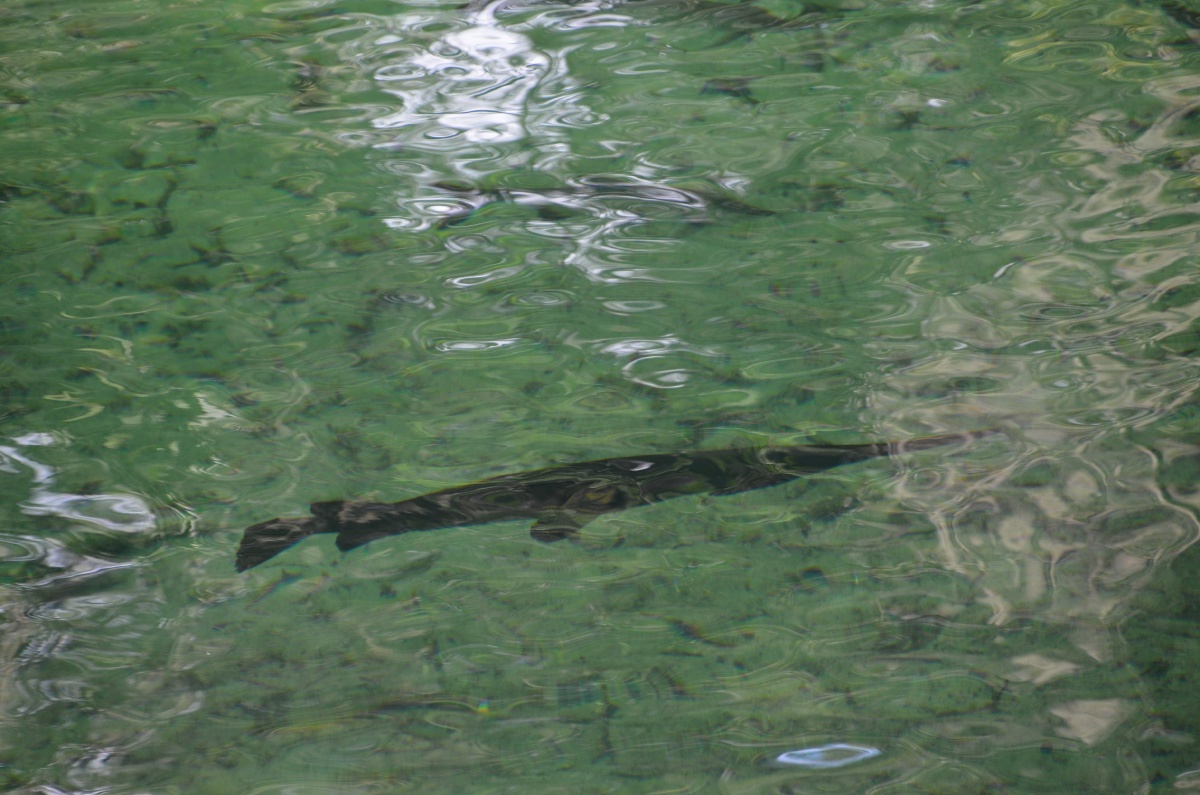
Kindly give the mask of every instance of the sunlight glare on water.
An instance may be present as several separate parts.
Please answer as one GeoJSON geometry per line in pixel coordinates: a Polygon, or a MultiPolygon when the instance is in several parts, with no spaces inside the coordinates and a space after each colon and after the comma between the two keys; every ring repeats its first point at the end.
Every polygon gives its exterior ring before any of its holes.
{"type": "MultiPolygon", "coordinates": [[[[1200,421],[1196,398],[1200,161],[1200,12],[1184,1],[696,0],[312,0],[281,3],[13,0],[0,9],[0,253],[3,259],[0,592],[0,789],[20,793],[799,793],[1151,793],[1193,787],[1200,764],[1194,617],[1200,421]],[[398,501],[496,476],[612,458],[643,477],[664,459],[698,468],[720,449],[910,440],[993,430],[756,489],[725,470],[655,482],[672,500],[619,512],[611,480],[587,474],[572,497],[599,508],[573,540],[542,544],[525,518],[379,538],[344,553],[321,532],[246,566],[237,552],[244,528],[279,517],[305,528],[310,504],[337,500],[398,501]]],[[[542,540],[570,531],[576,503],[540,517],[542,540]]],[[[494,513],[520,497],[485,486],[471,493],[494,513]]]]}

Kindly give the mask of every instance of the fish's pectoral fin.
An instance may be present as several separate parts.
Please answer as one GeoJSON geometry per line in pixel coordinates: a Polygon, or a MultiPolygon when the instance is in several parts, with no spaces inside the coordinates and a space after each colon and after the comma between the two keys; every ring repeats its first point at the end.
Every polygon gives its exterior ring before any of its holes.
{"type": "Polygon", "coordinates": [[[800,473],[785,472],[768,472],[756,473],[738,478],[734,482],[712,489],[709,493],[713,496],[726,496],[765,488],[789,482],[800,477],[800,473]]]}
{"type": "Polygon", "coordinates": [[[594,517],[571,512],[569,513],[556,513],[550,516],[544,516],[535,521],[530,530],[531,537],[538,541],[545,543],[551,543],[575,536],[582,527],[594,517]]]}

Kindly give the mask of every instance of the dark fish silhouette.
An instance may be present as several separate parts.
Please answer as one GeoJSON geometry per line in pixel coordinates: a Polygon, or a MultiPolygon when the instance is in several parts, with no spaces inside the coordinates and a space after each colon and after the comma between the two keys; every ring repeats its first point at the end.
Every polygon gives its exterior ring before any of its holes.
{"type": "Polygon", "coordinates": [[[1165,13],[1177,22],[1183,26],[1193,30],[1200,29],[1200,11],[1193,10],[1183,3],[1172,0],[1167,0],[1161,3],[1161,5],[1165,13]]]}
{"type": "Polygon", "coordinates": [[[655,454],[605,459],[501,476],[392,503],[357,501],[318,502],[311,506],[312,518],[276,518],[247,528],[237,552],[236,567],[239,572],[258,565],[314,533],[336,533],[336,547],[344,552],[389,535],[518,519],[534,519],[530,535],[541,542],[554,542],[571,536],[597,516],[685,496],[707,493],[722,496],[782,484],[800,477],[852,463],[970,441],[994,431],[986,431],[896,442],[853,445],[803,445],[655,454]]]}

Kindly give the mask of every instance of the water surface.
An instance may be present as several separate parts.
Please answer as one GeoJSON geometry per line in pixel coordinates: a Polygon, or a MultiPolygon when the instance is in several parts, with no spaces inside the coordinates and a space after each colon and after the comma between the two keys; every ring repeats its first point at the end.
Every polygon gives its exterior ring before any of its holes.
{"type": "Polygon", "coordinates": [[[1194,542],[1197,536],[1197,191],[1200,187],[1200,18],[1180,2],[922,2],[629,0],[625,2],[191,2],[11,0],[0,13],[0,252],[3,256],[0,589],[0,782],[26,793],[722,792],[1162,792],[1196,785],[1194,542]],[[242,527],[334,498],[398,499],[503,473],[634,453],[760,445],[892,440],[989,428],[1002,433],[965,447],[861,464],[762,492],[681,500],[596,520],[576,543],[538,544],[518,522],[385,539],[344,556],[318,537],[241,576],[232,567],[242,527]]]}

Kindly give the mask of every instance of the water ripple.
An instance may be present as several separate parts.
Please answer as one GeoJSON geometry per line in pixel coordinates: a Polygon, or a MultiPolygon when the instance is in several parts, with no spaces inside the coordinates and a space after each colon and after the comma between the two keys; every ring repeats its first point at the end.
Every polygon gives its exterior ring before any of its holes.
{"type": "Polygon", "coordinates": [[[4,400],[11,428],[0,469],[15,488],[1,542],[0,699],[14,716],[4,775],[52,792],[471,790],[489,776],[515,788],[776,788],[902,789],[1002,790],[1013,760],[1048,760],[1082,791],[1137,791],[1191,768],[1163,681],[1130,665],[1122,616],[1151,614],[1174,580],[1163,569],[1196,538],[1196,166],[1195,20],[1179,4],[1050,2],[969,5],[764,2],[273,2],[256,15],[205,4],[164,4],[156,11],[47,2],[9,4],[0,47],[0,245],[6,256],[4,400]],[[538,544],[521,522],[408,534],[342,556],[326,535],[296,549],[287,562],[237,578],[229,565],[240,527],[332,498],[398,499],[492,475],[614,455],[819,439],[855,442],[987,427],[1005,428],[993,441],[862,464],[799,484],[602,516],[569,544],[538,544]],[[1131,703],[1144,704],[1160,724],[1149,740],[1131,703]],[[761,762],[789,752],[800,765],[764,771],[761,762]],[[830,771],[857,750],[887,753],[830,771]]]}

